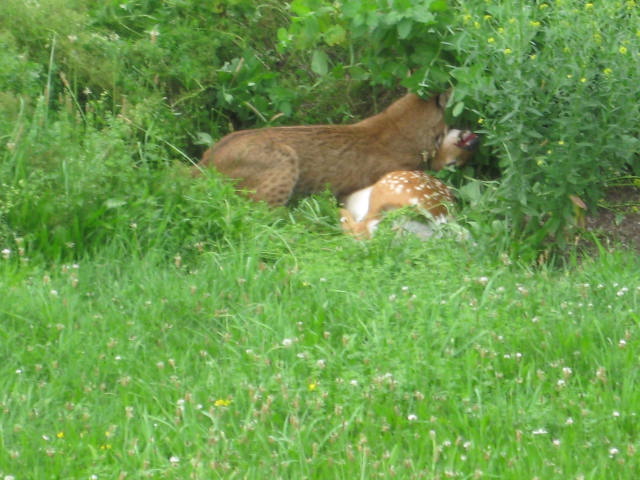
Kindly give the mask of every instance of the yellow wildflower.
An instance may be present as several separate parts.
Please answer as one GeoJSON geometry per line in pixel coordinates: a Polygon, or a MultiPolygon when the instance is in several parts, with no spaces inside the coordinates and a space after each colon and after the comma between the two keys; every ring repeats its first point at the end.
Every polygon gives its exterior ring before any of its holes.
{"type": "Polygon", "coordinates": [[[619,53],[625,55],[628,51],[627,47],[623,45],[619,49],[619,53]]]}
{"type": "Polygon", "coordinates": [[[541,26],[541,22],[537,21],[530,21],[530,25],[534,27],[539,27],[541,26]]]}
{"type": "Polygon", "coordinates": [[[318,385],[316,382],[312,382],[308,384],[308,390],[312,392],[316,390],[318,385]]]}
{"type": "Polygon", "coordinates": [[[64,432],[62,431],[61,431],[57,433],[56,436],[59,439],[63,439],[65,436],[64,432]]]}
{"type": "Polygon", "coordinates": [[[604,75],[608,76],[612,74],[613,72],[614,71],[610,68],[605,68],[603,71],[604,75]]]}
{"type": "Polygon", "coordinates": [[[489,37],[487,41],[489,42],[487,43],[491,43],[490,44],[495,42],[495,38],[493,37],[489,37]]]}
{"type": "Polygon", "coordinates": [[[504,54],[508,55],[512,53],[513,52],[512,49],[508,48],[505,48],[504,50],[504,54]]]}
{"type": "Polygon", "coordinates": [[[230,405],[231,404],[231,400],[225,399],[218,399],[214,402],[214,406],[219,407],[226,407],[230,405]]]}

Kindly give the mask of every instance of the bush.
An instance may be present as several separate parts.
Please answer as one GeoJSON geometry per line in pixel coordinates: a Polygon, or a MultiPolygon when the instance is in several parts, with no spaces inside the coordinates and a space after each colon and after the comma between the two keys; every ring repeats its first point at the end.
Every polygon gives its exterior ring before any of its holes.
{"type": "Polygon", "coordinates": [[[287,22],[286,4],[276,0],[265,0],[260,4],[247,0],[228,2],[200,2],[189,0],[178,2],[161,2],[141,0],[97,2],[78,0],[71,3],[58,0],[43,0],[39,2],[3,2],[0,6],[0,27],[16,39],[17,49],[47,73],[39,79],[47,84],[47,94],[53,108],[57,109],[60,94],[72,93],[81,109],[91,108],[91,102],[100,101],[114,114],[125,113],[141,104],[154,105],[153,122],[139,125],[144,131],[151,125],[195,156],[199,156],[203,147],[198,144],[210,142],[201,132],[218,137],[230,129],[252,126],[293,115],[308,89],[298,87],[296,76],[301,71],[295,55],[284,57],[276,52],[276,30],[287,22]]]}
{"type": "Polygon", "coordinates": [[[452,18],[452,11],[444,0],[419,0],[390,2],[386,0],[353,0],[343,4],[326,0],[295,0],[291,3],[292,23],[288,29],[282,28],[277,32],[281,48],[311,51],[309,59],[312,70],[319,75],[329,75],[336,80],[346,77],[359,81],[396,89],[400,81],[405,87],[415,90],[424,89],[437,91],[445,88],[448,79],[445,67],[450,58],[446,44],[442,42],[452,18]]]}
{"type": "Polygon", "coordinates": [[[486,205],[494,216],[503,220],[511,237],[522,239],[521,247],[540,248],[550,237],[562,242],[564,228],[580,224],[584,214],[580,200],[594,207],[608,181],[631,170],[637,173],[640,169],[638,129],[640,94],[636,82],[639,74],[638,39],[640,32],[640,15],[635,1],[622,1],[589,3],[573,0],[553,2],[492,2],[473,0],[459,3],[455,35],[449,40],[457,53],[457,65],[451,72],[456,84],[455,101],[464,106],[474,115],[484,136],[484,143],[502,173],[496,192],[488,192],[486,205]]]}

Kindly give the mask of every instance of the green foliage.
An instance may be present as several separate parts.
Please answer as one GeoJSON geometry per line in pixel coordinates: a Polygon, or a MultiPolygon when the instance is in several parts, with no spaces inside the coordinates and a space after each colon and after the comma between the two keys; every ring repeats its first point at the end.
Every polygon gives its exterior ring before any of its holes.
{"type": "MultiPolygon", "coordinates": [[[[585,3],[572,0],[550,3],[543,2],[360,0],[333,2],[325,0],[203,2],[134,0],[127,1],[43,0],[36,2],[5,1],[0,4],[0,138],[4,144],[2,230],[6,239],[30,233],[47,241],[58,226],[69,222],[60,238],[79,246],[85,226],[71,227],[74,208],[84,212],[79,218],[91,218],[90,209],[109,198],[120,198],[119,189],[134,191],[138,184],[125,176],[132,168],[155,186],[174,162],[194,162],[207,144],[233,129],[280,123],[350,122],[379,109],[399,95],[399,85],[424,93],[456,85],[450,116],[452,125],[474,125],[483,135],[484,148],[474,164],[458,175],[442,174],[459,187],[469,225],[480,242],[532,258],[553,239],[562,244],[568,227],[580,224],[584,216],[580,201],[595,206],[609,180],[626,173],[638,174],[638,65],[639,13],[634,2],[585,3]],[[65,215],[45,214],[51,221],[20,219],[29,209],[14,206],[29,197],[28,188],[44,207],[60,196],[46,197],[45,191],[71,192],[78,197],[64,208],[65,215]],[[76,180],[93,170],[113,180],[91,184],[76,180]],[[44,233],[35,232],[36,225],[47,226],[44,233]]],[[[98,218],[114,217],[110,208],[98,218]]]]}
{"type": "Polygon", "coordinates": [[[17,47],[15,39],[8,32],[0,33],[0,142],[6,139],[8,134],[15,129],[15,121],[24,111],[42,92],[42,66],[29,60],[27,56],[22,54],[17,47]]]}
{"type": "Polygon", "coordinates": [[[478,0],[459,2],[455,36],[450,40],[457,53],[458,65],[450,72],[456,83],[455,101],[469,109],[466,118],[475,118],[484,137],[483,141],[500,170],[501,176],[497,191],[488,194],[485,205],[496,219],[504,219],[506,232],[513,238],[513,249],[539,248],[549,237],[562,241],[562,230],[578,223],[584,214],[570,196],[577,196],[594,208],[608,181],[623,174],[629,169],[637,172],[640,167],[640,142],[638,138],[640,94],[635,81],[640,75],[638,40],[640,33],[640,14],[635,2],[585,2],[569,0],[557,2],[490,2],[478,0]]]}
{"type": "Polygon", "coordinates": [[[505,252],[533,254],[577,214],[568,194],[594,201],[602,185],[625,169],[638,170],[637,3],[584,4],[571,0],[548,2],[360,0],[347,1],[153,0],[4,0],[0,2],[0,332],[0,478],[446,478],[629,478],[639,467],[637,346],[640,298],[638,255],[601,253],[601,258],[555,270],[512,264],[505,252]],[[370,242],[358,242],[340,232],[335,199],[326,193],[277,210],[247,201],[213,171],[194,179],[186,167],[206,143],[231,129],[280,122],[343,122],[372,112],[395,97],[397,85],[438,90],[448,74],[456,85],[451,123],[474,123],[484,134],[483,152],[473,166],[459,174],[442,173],[457,181],[464,208],[459,216],[475,240],[398,238],[388,227],[370,242]],[[499,171],[490,181],[465,178],[475,172],[499,171]]]}
{"type": "Polygon", "coordinates": [[[447,81],[447,47],[443,40],[447,38],[446,28],[451,21],[452,12],[446,1],[438,0],[405,1],[375,0],[355,0],[342,3],[325,0],[295,0],[291,3],[292,21],[290,29],[280,29],[278,33],[281,48],[291,48],[299,50],[312,50],[310,61],[311,68],[316,74],[323,76],[329,73],[336,78],[347,76],[355,80],[396,89],[399,82],[413,90],[424,89],[431,92],[441,90],[447,81]]]}
{"type": "MultiPolygon", "coordinates": [[[[131,255],[144,255],[148,250],[160,249],[170,256],[179,249],[195,250],[219,242],[241,237],[251,231],[252,223],[242,223],[264,210],[233,194],[231,186],[222,184],[216,175],[197,182],[181,169],[162,166],[162,145],[149,129],[145,134],[146,141],[140,141],[138,129],[128,119],[102,116],[100,130],[91,125],[91,116],[84,122],[71,116],[59,115],[59,120],[46,122],[42,102],[32,118],[18,127],[19,136],[10,140],[11,148],[5,152],[0,163],[0,177],[3,181],[0,197],[0,243],[12,247],[16,238],[28,257],[49,260],[79,258],[101,249],[108,244],[117,244],[131,255]]],[[[136,118],[139,112],[131,111],[131,117],[136,118]]],[[[266,214],[262,220],[269,221],[266,214]]]]}

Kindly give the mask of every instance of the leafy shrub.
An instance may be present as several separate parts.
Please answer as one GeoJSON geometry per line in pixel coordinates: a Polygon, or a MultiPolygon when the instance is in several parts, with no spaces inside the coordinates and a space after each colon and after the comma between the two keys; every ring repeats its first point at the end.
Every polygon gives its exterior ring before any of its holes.
{"type": "Polygon", "coordinates": [[[395,89],[399,81],[412,90],[423,88],[438,90],[443,88],[448,79],[445,67],[448,59],[447,45],[441,41],[447,37],[446,30],[451,21],[452,12],[445,0],[404,0],[392,2],[385,0],[357,0],[341,3],[324,0],[295,0],[291,3],[292,23],[288,29],[281,28],[278,32],[281,48],[291,48],[299,50],[311,50],[310,61],[312,70],[319,75],[331,74],[335,79],[347,76],[356,80],[395,89]]]}
{"type": "MultiPolygon", "coordinates": [[[[57,110],[59,95],[71,93],[82,110],[99,99],[113,114],[126,113],[139,104],[154,105],[153,128],[195,156],[201,153],[199,132],[212,133],[214,138],[231,129],[251,126],[291,115],[304,97],[305,89],[290,88],[296,81],[293,74],[298,73],[297,57],[291,55],[286,58],[276,52],[276,29],[287,22],[286,4],[276,0],[266,0],[259,4],[249,0],[202,2],[190,0],[178,2],[161,2],[141,0],[94,2],[83,0],[64,2],[57,0],[43,0],[39,2],[3,2],[0,6],[0,27],[17,39],[18,48],[45,72],[50,105],[57,110]]],[[[137,125],[146,131],[151,123],[137,125]]]]}
{"type": "Polygon", "coordinates": [[[552,2],[493,2],[473,0],[459,3],[455,35],[450,40],[457,53],[457,66],[450,71],[456,83],[455,100],[460,107],[467,106],[467,118],[475,117],[485,138],[484,143],[502,173],[496,192],[488,192],[484,200],[492,215],[505,223],[501,230],[510,233],[512,239],[521,238],[525,248],[538,248],[549,238],[564,239],[560,234],[567,226],[579,224],[583,215],[580,199],[594,207],[609,180],[631,169],[637,173],[640,167],[638,129],[640,94],[636,84],[639,77],[638,40],[640,33],[640,14],[635,1],[622,1],[587,3],[575,0],[552,2]]]}

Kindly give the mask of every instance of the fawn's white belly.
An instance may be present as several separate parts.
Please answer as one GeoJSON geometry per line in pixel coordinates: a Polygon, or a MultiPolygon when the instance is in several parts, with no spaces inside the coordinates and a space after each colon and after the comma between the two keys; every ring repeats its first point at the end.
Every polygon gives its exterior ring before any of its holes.
{"type": "Polygon", "coordinates": [[[356,222],[362,221],[368,213],[369,209],[371,192],[374,186],[371,186],[357,191],[351,194],[345,199],[344,204],[345,208],[350,212],[356,222]]]}

